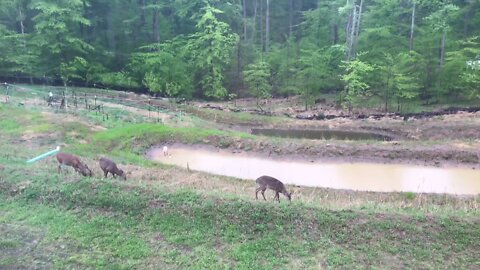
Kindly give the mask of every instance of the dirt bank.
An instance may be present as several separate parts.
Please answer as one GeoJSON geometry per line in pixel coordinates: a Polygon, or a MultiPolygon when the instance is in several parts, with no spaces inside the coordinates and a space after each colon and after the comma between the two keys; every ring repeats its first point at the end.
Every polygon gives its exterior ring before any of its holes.
{"type": "MultiPolygon", "coordinates": [[[[233,139],[228,137],[218,136],[210,136],[202,142],[205,144],[224,149],[227,149],[235,153],[243,152],[254,155],[275,158],[293,160],[321,160],[339,162],[370,162],[390,164],[409,164],[440,167],[466,167],[480,170],[479,155],[471,146],[466,147],[460,144],[456,145],[452,144],[420,145],[415,142],[360,142],[297,140],[272,140],[271,138],[251,139],[233,139]]],[[[202,147],[202,145],[193,145],[190,147],[202,147]]],[[[165,143],[173,143],[177,141],[173,140],[165,143]]]]}

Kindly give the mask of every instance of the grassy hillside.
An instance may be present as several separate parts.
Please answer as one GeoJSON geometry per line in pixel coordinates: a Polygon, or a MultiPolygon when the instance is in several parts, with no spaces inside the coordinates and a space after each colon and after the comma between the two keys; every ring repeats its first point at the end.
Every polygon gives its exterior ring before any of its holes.
{"type": "MultiPolygon", "coordinates": [[[[479,198],[459,198],[444,196],[417,196],[413,194],[371,195],[354,192],[337,193],[329,190],[318,197],[329,204],[308,203],[300,192],[291,204],[255,201],[252,195],[253,184],[205,174],[191,174],[180,169],[155,165],[146,161],[134,151],[150,143],[177,138],[190,142],[200,142],[210,136],[247,136],[239,134],[228,134],[214,130],[180,129],[148,124],[136,125],[101,131],[80,116],[73,124],[65,117],[1,104],[0,109],[0,242],[0,268],[149,269],[259,269],[378,268],[388,269],[425,268],[479,269],[478,251],[480,247],[480,220],[478,216],[479,198]],[[26,167],[25,160],[47,150],[59,143],[66,143],[66,149],[78,153],[90,164],[95,164],[96,155],[103,152],[122,162],[131,170],[145,172],[130,174],[127,181],[100,178],[96,167],[96,177],[86,178],[72,172],[58,174],[55,161],[51,158],[26,167]],[[344,207],[331,206],[342,198],[354,202],[344,207]],[[186,177],[193,177],[189,185],[183,182],[186,177]],[[211,186],[203,187],[196,182],[208,182],[211,186]]],[[[316,193],[313,189],[303,193],[316,193]]]]}

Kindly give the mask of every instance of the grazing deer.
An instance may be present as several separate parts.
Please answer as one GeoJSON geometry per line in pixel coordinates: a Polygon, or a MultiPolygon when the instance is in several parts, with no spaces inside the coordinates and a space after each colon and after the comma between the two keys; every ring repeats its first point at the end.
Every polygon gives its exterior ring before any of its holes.
{"type": "Polygon", "coordinates": [[[116,163],[106,158],[102,157],[99,161],[99,164],[104,173],[105,178],[107,178],[109,172],[110,172],[115,179],[117,174],[119,176],[123,179],[126,180],[126,176],[125,172],[117,167],[116,163]]]}
{"type": "Polygon", "coordinates": [[[283,183],[277,179],[269,176],[262,176],[258,178],[257,177],[256,182],[259,186],[256,190],[256,198],[258,201],[258,193],[260,190],[263,197],[265,201],[266,199],[264,194],[267,189],[270,189],[276,192],[274,199],[275,201],[275,197],[280,203],[279,194],[280,193],[284,194],[291,202],[291,196],[293,192],[291,193],[287,192],[287,191],[283,183]]]}
{"type": "Polygon", "coordinates": [[[70,166],[74,168],[76,172],[80,173],[84,176],[90,176],[90,178],[93,174],[86,164],[82,163],[78,157],[74,155],[61,152],[56,155],[56,157],[59,163],[58,170],[59,174],[61,171],[62,165],[70,166]]]}

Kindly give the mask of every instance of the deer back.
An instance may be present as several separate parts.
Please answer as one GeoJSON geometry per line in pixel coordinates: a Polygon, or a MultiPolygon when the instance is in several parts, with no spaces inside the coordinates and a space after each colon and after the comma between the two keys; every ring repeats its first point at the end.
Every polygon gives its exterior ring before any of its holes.
{"type": "Polygon", "coordinates": [[[74,168],[79,168],[82,164],[79,158],[78,157],[71,154],[61,152],[57,154],[56,157],[59,163],[69,166],[76,167],[74,168]]]}
{"type": "Polygon", "coordinates": [[[267,176],[260,176],[256,181],[259,185],[276,191],[281,192],[286,191],[284,184],[279,180],[273,177],[267,176]]]}

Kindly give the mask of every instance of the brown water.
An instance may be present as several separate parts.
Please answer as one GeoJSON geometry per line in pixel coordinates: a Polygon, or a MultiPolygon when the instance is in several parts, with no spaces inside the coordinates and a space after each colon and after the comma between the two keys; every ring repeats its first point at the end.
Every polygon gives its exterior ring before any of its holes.
{"type": "Polygon", "coordinates": [[[191,149],[181,146],[170,146],[169,151],[171,156],[165,157],[161,148],[154,148],[147,155],[153,160],[168,164],[176,165],[186,168],[187,162],[190,169],[222,175],[254,180],[263,175],[269,175],[277,178],[287,184],[306,186],[362,191],[391,192],[440,193],[463,195],[475,195],[480,194],[480,171],[458,168],[435,168],[405,165],[393,165],[362,163],[327,163],[300,161],[294,161],[276,160],[249,156],[245,154],[236,154],[226,151],[220,151],[213,149],[191,149]]]}

